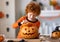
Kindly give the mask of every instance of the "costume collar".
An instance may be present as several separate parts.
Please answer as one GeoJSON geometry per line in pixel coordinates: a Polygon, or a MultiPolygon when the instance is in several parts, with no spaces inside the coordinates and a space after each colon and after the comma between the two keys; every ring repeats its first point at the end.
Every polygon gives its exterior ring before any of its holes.
{"type": "Polygon", "coordinates": [[[37,21],[31,21],[27,18],[29,17],[26,17],[27,21],[34,23],[38,21],[38,19],[35,20],[37,21]]]}

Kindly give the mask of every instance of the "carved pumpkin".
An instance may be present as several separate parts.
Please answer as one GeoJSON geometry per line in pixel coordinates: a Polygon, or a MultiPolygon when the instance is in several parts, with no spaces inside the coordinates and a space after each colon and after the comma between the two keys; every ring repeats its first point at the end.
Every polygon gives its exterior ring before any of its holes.
{"type": "Polygon", "coordinates": [[[52,38],[60,38],[60,31],[53,31],[52,34],[52,38]]]}
{"type": "Polygon", "coordinates": [[[30,39],[34,38],[38,38],[39,36],[38,30],[37,26],[35,26],[31,23],[27,23],[22,25],[21,25],[20,29],[20,33],[18,34],[20,34],[22,38],[30,39]]]}
{"type": "Polygon", "coordinates": [[[56,26],[55,30],[53,31],[51,36],[53,37],[51,38],[60,38],[60,26],[56,26]]]}
{"type": "Polygon", "coordinates": [[[0,42],[2,42],[4,39],[4,37],[0,35],[0,42]]]}

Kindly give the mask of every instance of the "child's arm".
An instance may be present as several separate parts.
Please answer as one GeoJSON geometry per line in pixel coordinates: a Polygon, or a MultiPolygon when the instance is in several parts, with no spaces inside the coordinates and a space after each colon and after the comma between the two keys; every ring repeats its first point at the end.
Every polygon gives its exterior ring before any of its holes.
{"type": "Polygon", "coordinates": [[[22,24],[20,23],[27,17],[25,16],[22,17],[15,22],[12,26],[14,28],[16,28],[20,25],[18,24],[22,24]]]}

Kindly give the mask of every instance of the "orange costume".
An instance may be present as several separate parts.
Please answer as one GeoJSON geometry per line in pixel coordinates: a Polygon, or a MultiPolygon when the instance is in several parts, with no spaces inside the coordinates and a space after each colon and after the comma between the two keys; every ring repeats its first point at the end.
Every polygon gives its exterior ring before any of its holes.
{"type": "MultiPolygon", "coordinates": [[[[24,16],[22,17],[18,20],[16,20],[18,21],[13,24],[13,28],[16,28],[22,25],[21,23],[23,20],[27,20],[27,21],[32,23],[39,28],[40,26],[40,20],[39,22],[37,18],[35,22],[33,22],[28,20],[27,17],[28,16],[24,16]]],[[[22,38],[19,33],[18,34],[17,38],[22,38]]]]}

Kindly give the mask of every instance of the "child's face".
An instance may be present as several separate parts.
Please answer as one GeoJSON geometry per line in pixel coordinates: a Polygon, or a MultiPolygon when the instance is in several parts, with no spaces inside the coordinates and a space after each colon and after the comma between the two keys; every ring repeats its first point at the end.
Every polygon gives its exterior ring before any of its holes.
{"type": "Polygon", "coordinates": [[[31,12],[29,13],[28,14],[28,18],[33,19],[35,19],[36,16],[37,15],[31,12]]]}

